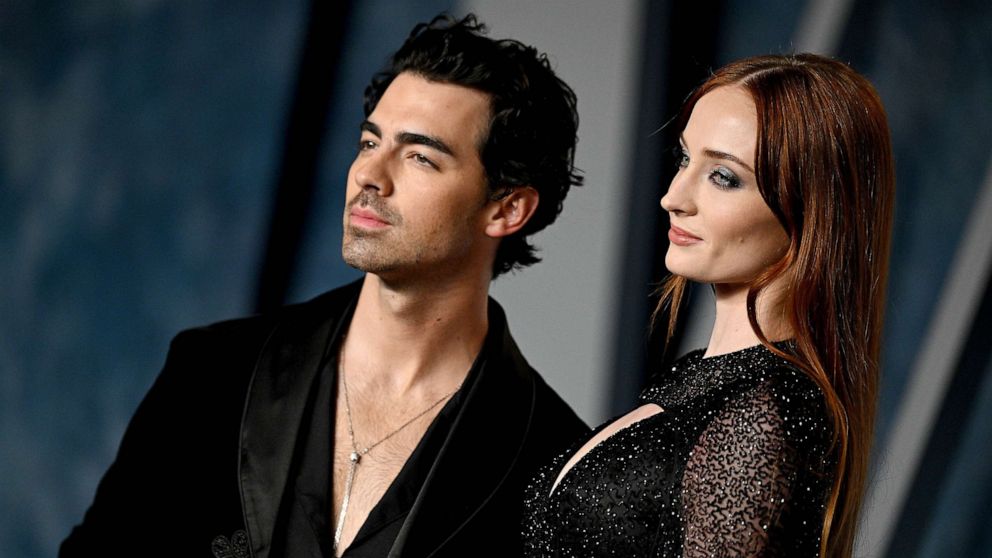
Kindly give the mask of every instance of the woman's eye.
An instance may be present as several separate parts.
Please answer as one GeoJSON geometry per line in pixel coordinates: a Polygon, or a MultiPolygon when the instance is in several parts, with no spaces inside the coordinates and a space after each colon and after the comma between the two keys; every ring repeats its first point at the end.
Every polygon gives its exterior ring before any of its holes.
{"type": "Polygon", "coordinates": [[[688,153],[680,146],[676,146],[678,147],[673,148],[672,152],[674,160],[678,169],[684,168],[688,166],[689,162],[689,158],[688,153]]]}
{"type": "Polygon", "coordinates": [[[734,173],[723,167],[712,170],[709,177],[712,182],[719,187],[725,189],[734,189],[740,187],[741,183],[739,178],[734,173]]]}

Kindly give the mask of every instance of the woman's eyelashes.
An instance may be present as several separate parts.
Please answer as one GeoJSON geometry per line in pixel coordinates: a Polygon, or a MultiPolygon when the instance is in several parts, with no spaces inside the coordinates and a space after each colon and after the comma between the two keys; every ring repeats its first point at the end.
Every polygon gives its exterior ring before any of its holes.
{"type": "Polygon", "coordinates": [[[709,179],[715,185],[722,189],[735,189],[741,187],[741,182],[735,173],[724,167],[717,167],[710,172],[709,179]]]}
{"type": "MultiPolygon", "coordinates": [[[[718,166],[709,172],[708,177],[711,183],[722,189],[735,189],[741,187],[741,180],[734,172],[727,168],[722,166],[718,166]]],[[[689,166],[690,158],[688,152],[685,147],[680,145],[672,148],[672,154],[676,167],[677,172],[689,166]]]]}
{"type": "Polygon", "coordinates": [[[672,156],[674,160],[676,167],[676,171],[688,166],[689,160],[689,156],[687,151],[681,146],[677,146],[672,149],[672,156]]]}

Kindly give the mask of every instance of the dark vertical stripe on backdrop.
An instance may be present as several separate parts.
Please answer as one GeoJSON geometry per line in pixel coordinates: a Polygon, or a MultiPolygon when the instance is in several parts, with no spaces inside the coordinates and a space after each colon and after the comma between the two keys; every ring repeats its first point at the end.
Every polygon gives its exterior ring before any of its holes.
{"type": "Polygon", "coordinates": [[[310,212],[327,120],[344,33],[347,27],[350,2],[326,2],[312,0],[309,11],[309,21],[304,42],[301,48],[295,92],[287,122],[280,167],[275,182],[275,194],[264,258],[261,263],[255,302],[255,311],[262,312],[276,308],[285,302],[291,279],[297,266],[301,243],[310,212]]]}
{"type": "Polygon", "coordinates": [[[878,35],[876,27],[880,19],[881,11],[884,7],[884,2],[877,0],[861,0],[854,2],[844,28],[842,39],[839,44],[835,57],[851,65],[857,71],[864,72],[877,48],[876,42],[878,35]]]}
{"type": "Polygon", "coordinates": [[[676,356],[667,347],[677,347],[683,326],[679,327],[671,344],[665,344],[666,316],[660,316],[656,329],[650,330],[649,318],[657,299],[650,294],[667,274],[664,264],[669,224],[667,216],[658,204],[673,175],[673,160],[669,150],[677,144],[677,134],[673,127],[664,125],[675,117],[684,99],[714,68],[720,34],[711,31],[718,28],[725,6],[723,0],[706,0],[692,3],[661,0],[647,0],[644,4],[641,56],[632,166],[627,181],[629,188],[623,262],[620,273],[620,290],[614,344],[614,374],[610,410],[612,415],[629,410],[646,379],[653,373],[667,367],[676,356]]]}
{"type": "Polygon", "coordinates": [[[932,522],[931,516],[948,480],[948,473],[959,455],[961,440],[971,419],[986,371],[992,361],[992,345],[989,341],[992,330],[992,275],[987,282],[954,374],[945,396],[937,419],[931,431],[924,453],[892,535],[886,555],[890,557],[914,556],[918,554],[924,537],[928,532],[927,526],[932,522]]]}

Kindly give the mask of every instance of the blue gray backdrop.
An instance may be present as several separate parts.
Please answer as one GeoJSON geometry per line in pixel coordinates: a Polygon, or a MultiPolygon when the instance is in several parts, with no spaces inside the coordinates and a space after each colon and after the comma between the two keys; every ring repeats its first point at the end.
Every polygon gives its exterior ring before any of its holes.
{"type": "MultiPolygon", "coordinates": [[[[840,56],[875,81],[889,112],[898,166],[898,196],[875,469],[858,555],[992,557],[992,237],[992,7],[982,1],[939,3],[908,0],[702,1],[517,0],[312,2],[35,1],[11,0],[0,6],[0,555],[13,558],[49,556],[84,511],[134,409],[158,372],[172,335],[184,328],[306,298],[357,277],[338,257],[343,185],[354,147],[364,84],[414,24],[444,10],[478,12],[497,37],[514,36],[549,52],[557,69],[578,93],[582,120],[577,164],[586,171],[587,185],[569,195],[561,220],[538,238],[546,261],[497,283],[494,289],[527,356],[590,422],[596,423],[628,407],[646,373],[670,356],[646,332],[650,284],[659,278],[663,218],[656,204],[669,179],[664,134],[654,134],[707,69],[748,54],[812,50],[840,56]]],[[[680,337],[682,347],[705,343],[707,300],[701,295],[680,337]]]]}

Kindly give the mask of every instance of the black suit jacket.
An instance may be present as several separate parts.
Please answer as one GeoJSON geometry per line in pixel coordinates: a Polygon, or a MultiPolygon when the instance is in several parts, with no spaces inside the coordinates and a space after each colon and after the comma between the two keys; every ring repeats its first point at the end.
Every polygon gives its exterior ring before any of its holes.
{"type": "MultiPolygon", "coordinates": [[[[270,557],[272,540],[285,511],[282,504],[306,403],[329,342],[359,295],[359,282],[269,315],[230,321],[182,332],[173,341],[163,370],[130,422],[115,460],[102,480],[86,517],[62,544],[59,556],[142,555],[197,556],[242,556],[249,549],[256,558],[270,557]]],[[[520,553],[519,532],[523,487],[535,470],[589,429],[526,362],[510,335],[502,309],[490,299],[489,329],[483,349],[484,362],[472,385],[466,385],[466,398],[390,553],[390,557],[516,556],[520,553]]]]}

